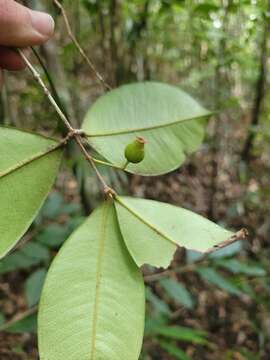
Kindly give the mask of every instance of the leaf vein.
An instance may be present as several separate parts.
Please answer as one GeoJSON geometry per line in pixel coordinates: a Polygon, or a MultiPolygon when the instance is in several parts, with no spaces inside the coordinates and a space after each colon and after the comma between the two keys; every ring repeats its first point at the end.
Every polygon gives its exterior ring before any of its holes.
{"type": "Polygon", "coordinates": [[[18,170],[28,165],[32,162],[41,158],[57,150],[64,145],[60,142],[45,150],[41,152],[36,153],[35,155],[23,161],[22,161],[15,165],[1,172],[0,173],[0,179],[8,175],[9,175],[17,170],[18,170]]]}
{"type": "Polygon", "coordinates": [[[95,359],[96,344],[97,328],[98,314],[99,306],[100,284],[101,281],[102,263],[104,252],[106,232],[106,223],[108,218],[109,206],[109,202],[105,207],[103,211],[101,223],[101,235],[99,239],[99,245],[97,261],[96,284],[95,293],[94,306],[93,319],[92,326],[93,330],[91,346],[91,354],[90,359],[93,360],[95,359]]]}
{"type": "Polygon", "coordinates": [[[179,124],[180,123],[184,123],[188,121],[197,120],[205,118],[209,116],[213,115],[213,112],[207,112],[203,115],[195,116],[181,120],[177,120],[170,123],[162,124],[155,125],[146,127],[131,129],[125,129],[117,131],[113,131],[105,133],[92,133],[94,134],[86,133],[87,138],[88,137],[97,137],[110,136],[126,134],[150,130],[154,130],[160,128],[167,127],[179,124]]]}
{"type": "Polygon", "coordinates": [[[168,241],[172,243],[173,245],[178,246],[178,244],[173,240],[157,228],[139,215],[139,214],[132,209],[121,199],[117,196],[116,195],[115,199],[119,204],[127,210],[140,221],[148,227],[155,232],[160,236],[164,238],[168,241]]]}

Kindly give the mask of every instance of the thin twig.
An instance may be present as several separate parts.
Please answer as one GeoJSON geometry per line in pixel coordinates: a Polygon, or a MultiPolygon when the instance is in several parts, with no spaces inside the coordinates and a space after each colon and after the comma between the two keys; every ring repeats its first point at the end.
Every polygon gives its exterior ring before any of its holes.
{"type": "Polygon", "coordinates": [[[93,63],[90,59],[86,54],[86,53],[80,45],[77,39],[73,33],[65,10],[61,3],[57,0],[53,0],[54,3],[58,8],[61,12],[64,20],[67,31],[70,38],[74,44],[77,48],[81,55],[85,60],[97,78],[102,84],[103,86],[109,90],[111,90],[112,89],[110,85],[105,81],[103,77],[96,69],[93,63]]]}
{"type": "Polygon", "coordinates": [[[19,321],[20,321],[37,312],[38,308],[38,306],[35,306],[31,308],[21,313],[20,313],[14,317],[10,320],[5,323],[0,327],[0,331],[4,331],[6,330],[19,321]]]}
{"type": "Polygon", "coordinates": [[[111,197],[114,197],[115,193],[114,190],[109,187],[106,183],[102,176],[98,170],[92,157],[88,152],[84,146],[82,142],[82,140],[80,136],[74,136],[74,138],[80,148],[86,159],[90,164],[96,173],[97,176],[101,183],[102,183],[104,192],[111,197]]]}
{"type": "Polygon", "coordinates": [[[215,245],[206,251],[206,254],[209,254],[223,248],[236,242],[237,241],[246,239],[248,237],[248,233],[247,229],[244,228],[237,232],[228,239],[216,245],[215,245]]]}
{"type": "Polygon", "coordinates": [[[48,98],[51,103],[57,112],[59,116],[69,130],[70,131],[74,131],[73,127],[70,124],[68,120],[58,105],[43,81],[40,75],[36,69],[34,68],[21,49],[17,49],[18,52],[33,75],[36,80],[40,85],[42,88],[44,93],[48,98]]]}
{"type": "Polygon", "coordinates": [[[60,108],[67,118],[68,119],[67,111],[66,111],[65,107],[62,102],[62,101],[59,96],[50,73],[47,68],[43,60],[36,49],[33,47],[30,48],[37,59],[42,69],[43,70],[48,82],[49,83],[52,95],[60,108]]]}
{"type": "Polygon", "coordinates": [[[204,254],[200,259],[191,264],[188,264],[175,269],[163,271],[161,272],[149,275],[145,275],[144,278],[145,282],[154,282],[164,278],[166,278],[177,273],[182,274],[188,272],[192,272],[196,269],[198,265],[206,264],[206,259],[207,261],[208,254],[204,254]]]}
{"type": "Polygon", "coordinates": [[[16,49],[33,75],[36,80],[42,88],[44,93],[48,98],[50,102],[56,111],[60,118],[65,124],[69,131],[68,137],[70,138],[73,137],[78,145],[81,151],[85,157],[92,167],[101,183],[105,194],[111,197],[113,197],[115,193],[114,190],[109,187],[106,183],[96,166],[95,163],[83,144],[82,139],[83,131],[81,130],[74,129],[63,112],[62,111],[51,94],[49,90],[43,81],[39,73],[30,62],[24,54],[22,50],[16,49]]]}
{"type": "Polygon", "coordinates": [[[183,266],[176,269],[168,270],[160,272],[155,274],[147,275],[143,278],[147,282],[152,282],[160,280],[160,279],[168,277],[176,273],[183,274],[181,273],[191,272],[195,270],[196,270],[197,266],[200,265],[207,263],[208,257],[208,255],[229,245],[237,241],[245,239],[248,235],[248,231],[245,229],[241,229],[241,230],[235,233],[232,237],[225,241],[212,247],[204,253],[202,255],[199,259],[191,264],[188,264],[183,266]]]}
{"type": "Polygon", "coordinates": [[[119,170],[125,170],[125,167],[118,166],[110,163],[109,162],[94,158],[95,157],[92,157],[93,161],[98,164],[111,167],[116,169],[119,170]]]}

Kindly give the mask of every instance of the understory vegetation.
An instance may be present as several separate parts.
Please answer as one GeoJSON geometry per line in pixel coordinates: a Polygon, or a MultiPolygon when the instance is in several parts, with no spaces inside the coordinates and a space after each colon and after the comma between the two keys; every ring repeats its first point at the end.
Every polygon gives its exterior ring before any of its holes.
{"type": "MultiPolygon", "coordinates": [[[[270,246],[270,94],[269,90],[270,4],[268,0],[101,0],[62,1],[72,31],[69,35],[62,9],[52,1],[33,0],[23,2],[27,5],[51,13],[56,21],[56,32],[53,40],[26,55],[41,75],[62,112],[75,129],[91,127],[91,120],[85,125],[86,115],[109,90],[137,82],[150,84],[166,83],[189,94],[211,112],[198,114],[207,118],[204,141],[195,152],[183,151],[182,167],[173,166],[173,159],[164,160],[161,155],[147,174],[143,165],[138,172],[133,164],[123,166],[126,172],[121,171],[117,156],[102,153],[98,142],[88,143],[98,151],[93,151],[99,173],[106,184],[126,199],[130,196],[168,203],[190,210],[235,233],[241,229],[246,229],[250,235],[206,255],[189,249],[178,248],[168,269],[155,269],[156,262],[142,266],[146,296],[146,311],[144,339],[140,360],[268,360],[270,351],[270,246]],[[88,58],[87,63],[70,36],[75,36],[88,58]],[[101,164],[106,158],[116,166],[111,167],[101,164]],[[164,166],[158,173],[155,166],[164,166]]],[[[68,237],[86,221],[88,216],[104,200],[105,196],[93,170],[85,160],[74,140],[68,142],[58,176],[50,193],[30,228],[7,256],[0,260],[0,359],[38,359],[37,332],[37,307],[49,266],[68,237]]],[[[0,126],[41,133],[50,138],[63,138],[68,133],[28,68],[22,73],[5,73],[5,86],[0,98],[0,126]]],[[[144,253],[133,257],[137,265],[145,264],[142,260],[144,253]]],[[[145,152],[152,145],[145,135],[145,152]]],[[[111,145],[113,154],[117,147],[105,140],[104,147],[111,145]]],[[[160,103],[151,107],[156,117],[160,103]]],[[[126,231],[119,220],[122,236],[126,231]]],[[[136,233],[139,229],[134,226],[129,230],[136,233]]],[[[162,257],[161,251],[158,247],[155,252],[162,257]]]]}

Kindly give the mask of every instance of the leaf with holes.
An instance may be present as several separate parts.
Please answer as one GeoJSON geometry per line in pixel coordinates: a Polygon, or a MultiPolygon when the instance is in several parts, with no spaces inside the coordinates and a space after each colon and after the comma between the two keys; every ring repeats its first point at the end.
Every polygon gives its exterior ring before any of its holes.
{"type": "Polygon", "coordinates": [[[188,210],[168,204],[156,201],[127,197],[116,197],[116,206],[119,223],[123,237],[130,252],[137,265],[141,266],[146,263],[154,266],[167,268],[170,263],[177,246],[204,252],[217,245],[231,238],[232,233],[226,230],[212,222],[188,210]]]}
{"type": "Polygon", "coordinates": [[[39,346],[41,360],[49,359],[54,360],[64,359],[69,360],[95,359],[110,360],[138,360],[143,336],[145,298],[143,281],[140,271],[134,263],[126,248],[119,229],[114,207],[111,202],[106,202],[98,208],[74,234],[66,242],[55,259],[49,271],[42,293],[39,312],[39,346]]]}
{"type": "Polygon", "coordinates": [[[146,139],[144,160],[137,164],[128,164],[125,169],[129,172],[144,175],[156,175],[166,173],[175,169],[181,165],[185,159],[186,155],[198,149],[203,139],[204,131],[204,119],[210,117],[210,112],[201,106],[186,93],[175,87],[160,83],[148,82],[126,85],[110,92],[98,99],[96,103],[91,107],[84,120],[83,129],[87,134],[89,142],[99,153],[113,164],[121,168],[126,165],[125,152],[125,147],[139,137],[146,139]]]}
{"type": "Polygon", "coordinates": [[[57,174],[62,153],[57,142],[39,135],[36,135],[10,128],[0,127],[0,231],[1,235],[0,244],[0,259],[13,247],[28,228],[39,210],[50,190],[57,174]]]}

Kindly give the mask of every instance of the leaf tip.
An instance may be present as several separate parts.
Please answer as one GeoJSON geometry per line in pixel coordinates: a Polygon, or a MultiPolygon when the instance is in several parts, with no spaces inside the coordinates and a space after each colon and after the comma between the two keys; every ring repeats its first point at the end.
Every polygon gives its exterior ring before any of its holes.
{"type": "Polygon", "coordinates": [[[205,253],[208,254],[230,245],[235,242],[241,240],[246,240],[249,235],[248,230],[244,228],[234,234],[228,239],[220,243],[215,245],[207,250],[205,253]]]}

